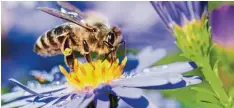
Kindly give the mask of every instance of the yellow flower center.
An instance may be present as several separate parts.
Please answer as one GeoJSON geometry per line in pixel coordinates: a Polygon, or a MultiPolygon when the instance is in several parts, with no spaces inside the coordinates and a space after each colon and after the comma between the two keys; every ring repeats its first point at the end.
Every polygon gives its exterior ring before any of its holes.
{"type": "Polygon", "coordinates": [[[126,56],[120,65],[118,58],[115,62],[111,63],[110,62],[106,60],[102,62],[101,60],[92,61],[91,63],[83,63],[79,62],[76,58],[74,61],[74,71],[69,73],[66,71],[64,67],[60,66],[59,65],[60,70],[65,76],[67,79],[68,84],[72,86],[71,87],[75,88],[75,90],[79,91],[86,90],[87,88],[91,89],[96,88],[99,84],[104,83],[112,83],[110,82],[121,77],[123,69],[127,61],[127,60],[126,56]]]}
{"type": "Polygon", "coordinates": [[[188,22],[181,27],[178,25],[174,25],[174,30],[175,28],[176,32],[180,32],[181,34],[179,35],[183,34],[183,37],[180,37],[187,40],[187,42],[191,43],[192,40],[198,40],[198,36],[195,35],[193,31],[197,29],[198,28],[202,28],[202,22],[199,20],[193,20],[189,22],[188,22]]]}

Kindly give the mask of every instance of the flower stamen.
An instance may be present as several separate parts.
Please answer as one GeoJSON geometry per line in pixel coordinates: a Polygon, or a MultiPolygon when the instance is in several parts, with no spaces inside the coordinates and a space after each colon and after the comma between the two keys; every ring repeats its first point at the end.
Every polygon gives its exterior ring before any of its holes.
{"type": "Polygon", "coordinates": [[[121,77],[124,66],[125,67],[127,60],[126,56],[120,65],[118,58],[115,62],[111,63],[110,62],[106,60],[103,62],[101,62],[101,60],[92,61],[93,66],[89,63],[83,63],[79,62],[76,58],[74,61],[74,71],[69,73],[68,73],[64,67],[60,66],[59,65],[60,70],[65,76],[67,78],[68,84],[69,84],[78,91],[86,91],[87,88],[95,88],[99,85],[103,83],[112,83],[110,82],[121,77]],[[95,69],[93,67],[94,65],[95,69]]]}

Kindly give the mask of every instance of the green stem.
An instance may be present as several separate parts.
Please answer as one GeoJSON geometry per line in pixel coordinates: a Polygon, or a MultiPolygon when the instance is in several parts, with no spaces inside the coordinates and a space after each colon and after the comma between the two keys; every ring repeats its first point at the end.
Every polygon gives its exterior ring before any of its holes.
{"type": "Polygon", "coordinates": [[[219,99],[222,105],[226,108],[230,108],[231,102],[230,103],[229,98],[225,91],[223,87],[222,81],[221,80],[217,74],[211,66],[209,62],[209,59],[202,59],[202,61],[198,62],[200,61],[197,61],[198,65],[202,68],[203,74],[205,78],[209,83],[211,87],[219,99]]]}

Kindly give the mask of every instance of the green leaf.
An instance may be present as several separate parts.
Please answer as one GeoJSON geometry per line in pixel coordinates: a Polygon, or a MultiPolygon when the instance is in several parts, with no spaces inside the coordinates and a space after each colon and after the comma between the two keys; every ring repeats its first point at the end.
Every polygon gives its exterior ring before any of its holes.
{"type": "Polygon", "coordinates": [[[215,96],[205,93],[201,92],[197,92],[199,93],[196,93],[196,101],[199,102],[203,102],[213,104],[217,104],[218,106],[220,102],[219,101],[215,96]]]}
{"type": "Polygon", "coordinates": [[[208,54],[211,53],[212,49],[215,48],[216,44],[214,43],[211,45],[210,46],[208,50],[208,54]]]}
{"type": "Polygon", "coordinates": [[[199,92],[206,93],[213,96],[217,97],[216,94],[204,88],[196,87],[192,87],[190,88],[199,92]]]}
{"type": "Polygon", "coordinates": [[[214,65],[213,70],[214,71],[216,76],[219,77],[218,68],[219,60],[217,60],[214,65]]]}
{"type": "Polygon", "coordinates": [[[222,106],[215,104],[203,102],[199,102],[197,103],[201,105],[205,107],[203,108],[224,108],[222,106]]]}
{"type": "Polygon", "coordinates": [[[234,87],[232,87],[229,92],[229,94],[228,92],[229,97],[234,99],[234,87]]]}

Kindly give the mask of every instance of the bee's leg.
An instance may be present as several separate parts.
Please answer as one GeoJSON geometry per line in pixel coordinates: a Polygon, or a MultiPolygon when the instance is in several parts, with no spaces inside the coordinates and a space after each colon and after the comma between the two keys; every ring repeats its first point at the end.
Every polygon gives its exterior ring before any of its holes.
{"type": "Polygon", "coordinates": [[[94,64],[93,66],[92,61],[92,60],[91,56],[89,52],[89,47],[86,41],[87,40],[83,40],[82,44],[83,43],[84,50],[86,54],[84,54],[84,56],[87,61],[88,62],[92,65],[95,70],[94,64]]]}
{"type": "Polygon", "coordinates": [[[105,56],[107,56],[107,60],[111,63],[111,67],[114,61],[115,62],[117,58],[116,56],[116,52],[112,52],[111,54],[107,55],[105,56]]]}
{"type": "Polygon", "coordinates": [[[64,57],[66,65],[69,67],[71,73],[72,72],[74,71],[74,61],[75,57],[73,53],[71,55],[65,56],[64,57]]]}
{"type": "Polygon", "coordinates": [[[61,50],[64,56],[65,61],[66,65],[70,68],[70,72],[73,72],[75,55],[74,55],[72,50],[69,45],[69,38],[68,37],[64,39],[63,45],[61,50]]]}

